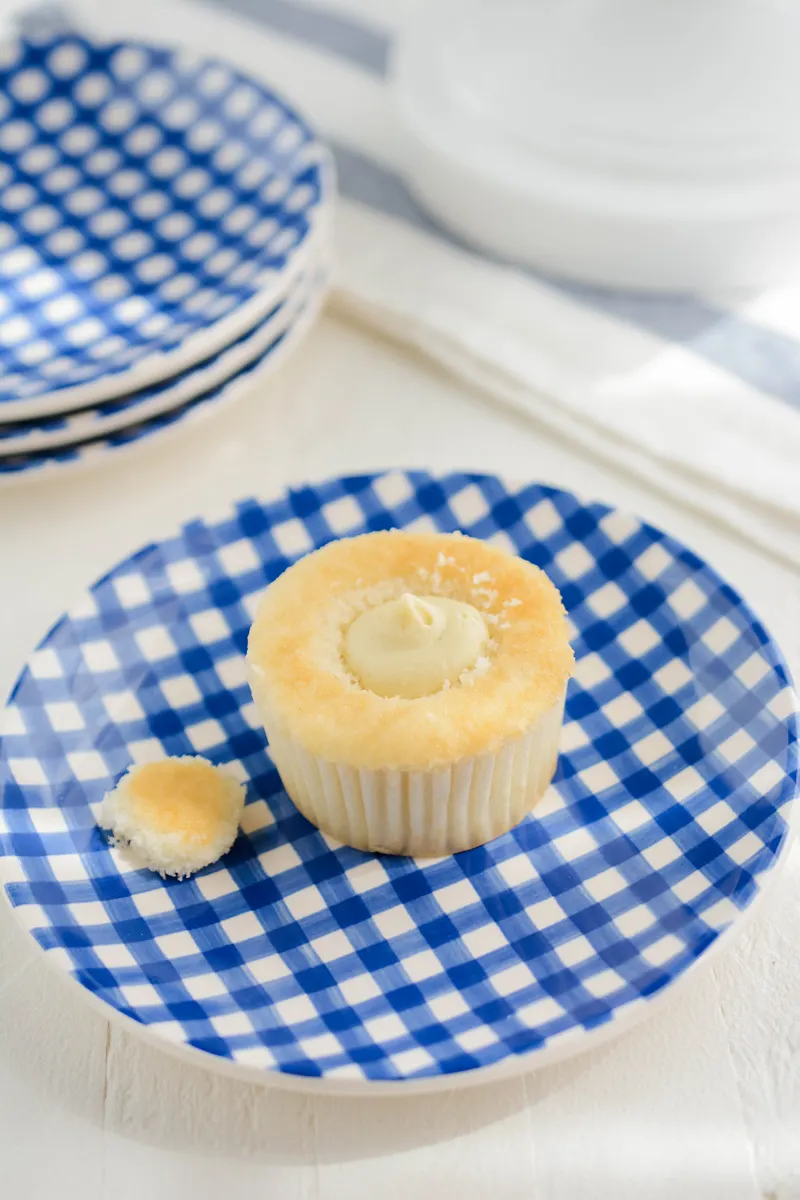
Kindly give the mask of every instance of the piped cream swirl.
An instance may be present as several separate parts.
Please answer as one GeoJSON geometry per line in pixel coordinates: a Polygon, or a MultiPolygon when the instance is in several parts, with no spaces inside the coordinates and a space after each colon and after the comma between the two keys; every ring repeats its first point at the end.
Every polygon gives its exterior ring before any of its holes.
{"type": "Polygon", "coordinates": [[[457,683],[462,675],[475,667],[482,658],[488,642],[487,625],[481,613],[470,604],[438,596],[417,596],[407,592],[399,597],[367,610],[354,620],[344,635],[344,660],[349,671],[364,688],[380,696],[413,699],[433,694],[445,687],[457,683]]]}

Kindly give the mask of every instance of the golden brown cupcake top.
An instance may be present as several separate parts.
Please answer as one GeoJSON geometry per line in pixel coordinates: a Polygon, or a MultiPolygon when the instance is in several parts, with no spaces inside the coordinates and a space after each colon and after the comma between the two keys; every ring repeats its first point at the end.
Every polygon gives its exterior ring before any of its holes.
{"type": "Polygon", "coordinates": [[[253,692],[276,724],[314,755],[357,768],[429,770],[497,749],[503,742],[520,735],[561,698],[573,664],[563,606],[557,589],[540,569],[492,544],[457,534],[430,534],[388,531],[333,542],[297,562],[271,585],[262,598],[249,638],[248,659],[253,692]],[[431,622],[456,644],[431,671],[426,654],[410,688],[413,697],[381,695],[364,685],[378,678],[383,689],[395,677],[381,666],[376,674],[364,657],[376,645],[394,653],[405,644],[404,622],[410,621],[411,648],[424,644],[427,634],[413,628],[413,621],[431,622]],[[359,618],[377,609],[385,613],[360,627],[375,626],[366,637],[357,638],[359,618]],[[466,634],[453,635],[453,621],[463,622],[466,634]],[[485,640],[480,635],[473,612],[485,626],[485,640]],[[455,605],[436,605],[436,598],[459,602],[455,605]],[[427,686],[439,686],[429,694],[415,694],[427,686]],[[428,612],[413,603],[418,597],[428,612]]]}

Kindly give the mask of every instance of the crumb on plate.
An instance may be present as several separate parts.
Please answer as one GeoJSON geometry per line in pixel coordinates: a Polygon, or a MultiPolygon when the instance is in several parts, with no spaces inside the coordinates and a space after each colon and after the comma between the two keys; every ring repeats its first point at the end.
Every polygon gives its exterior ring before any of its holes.
{"type": "Polygon", "coordinates": [[[148,868],[162,875],[183,878],[216,861],[229,850],[235,840],[244,804],[245,787],[228,772],[199,757],[171,757],[137,766],[131,766],[103,801],[99,823],[102,828],[110,830],[115,843],[130,847],[148,868]]]}

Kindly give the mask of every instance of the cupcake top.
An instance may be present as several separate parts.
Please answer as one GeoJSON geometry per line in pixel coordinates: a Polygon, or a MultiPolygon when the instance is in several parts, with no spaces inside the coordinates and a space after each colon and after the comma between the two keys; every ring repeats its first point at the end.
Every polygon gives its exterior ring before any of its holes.
{"type": "Polygon", "coordinates": [[[574,661],[559,591],[539,568],[490,544],[458,534],[426,534],[390,530],[333,542],[297,562],[270,586],[263,597],[250,634],[248,660],[254,692],[275,723],[314,755],[355,768],[429,770],[497,749],[504,741],[519,735],[560,700],[574,661]]]}

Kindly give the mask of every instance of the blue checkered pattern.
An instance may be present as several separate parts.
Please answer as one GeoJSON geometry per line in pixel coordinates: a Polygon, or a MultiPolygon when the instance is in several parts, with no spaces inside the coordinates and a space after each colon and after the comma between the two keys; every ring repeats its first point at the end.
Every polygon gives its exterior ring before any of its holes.
{"type": "Polygon", "coordinates": [[[31,412],[55,411],[66,395],[69,407],[78,407],[80,389],[109,377],[123,377],[118,390],[132,390],[138,372],[153,370],[153,355],[162,355],[161,375],[170,374],[169,355],[203,357],[214,329],[234,327],[237,334],[270,308],[270,296],[306,244],[329,191],[327,155],[303,121],[275,95],[228,66],[137,43],[95,44],[74,33],[6,43],[0,57],[0,404],[7,416],[25,416],[25,399],[31,412]]]}
{"type": "Polygon", "coordinates": [[[284,311],[276,314],[247,341],[247,362],[235,372],[224,376],[222,382],[169,409],[164,401],[174,398],[170,396],[158,397],[157,415],[129,423],[125,419],[117,431],[105,433],[99,417],[94,432],[65,445],[24,454],[0,455],[0,484],[13,482],[20,477],[43,477],[68,469],[75,469],[105,456],[110,451],[117,451],[138,445],[161,432],[173,429],[180,423],[202,419],[235,397],[256,376],[274,370],[301,341],[319,312],[325,297],[329,276],[327,268],[319,265],[311,283],[287,300],[284,311]]]}
{"type": "Polygon", "coordinates": [[[61,446],[72,446],[104,437],[111,432],[128,428],[152,417],[176,408],[207,393],[218,383],[227,381],[264,352],[295,315],[312,290],[322,287],[327,273],[321,265],[304,273],[286,296],[277,301],[265,318],[218,353],[209,356],[183,373],[108,403],[61,416],[0,424],[0,463],[10,456],[28,455],[61,446]]]}
{"type": "Polygon", "coordinates": [[[17,914],[49,956],[85,988],[168,1043],[188,1045],[246,1067],[345,1082],[441,1078],[504,1062],[532,1066],[543,1047],[581,1048],[609,1024],[619,1028],[695,964],[754,900],[787,841],[787,817],[798,777],[796,704],[780,654],[739,596],[691,551],[633,517],[543,486],[512,487],[488,476],[391,473],[302,487],[270,502],[244,501],[215,523],[195,521],[172,539],[145,548],[115,568],[44,639],[17,684],[3,718],[0,873],[17,914]],[[244,653],[259,593],[297,557],[335,536],[395,526],[463,531],[507,546],[543,567],[561,590],[570,617],[577,657],[555,783],[534,813],[507,835],[473,851],[431,862],[366,855],[325,838],[297,812],[280,785],[245,682],[244,653]],[[241,837],[221,863],[182,883],[132,869],[94,824],[99,802],[129,764],[162,755],[196,753],[231,765],[249,786],[241,837]]]}

